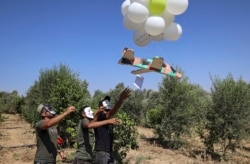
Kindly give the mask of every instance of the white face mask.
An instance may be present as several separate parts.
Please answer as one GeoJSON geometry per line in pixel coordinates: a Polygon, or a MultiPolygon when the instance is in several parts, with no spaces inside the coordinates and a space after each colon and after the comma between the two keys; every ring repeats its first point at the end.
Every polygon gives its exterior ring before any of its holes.
{"type": "Polygon", "coordinates": [[[104,100],[102,103],[102,104],[105,108],[109,110],[112,109],[110,102],[108,100],[104,100]]]}
{"type": "Polygon", "coordinates": [[[86,107],[85,109],[84,107],[84,111],[85,113],[87,118],[93,119],[94,117],[93,113],[94,113],[91,108],[92,107],[86,107]]]}
{"type": "Polygon", "coordinates": [[[45,105],[43,108],[52,115],[55,116],[56,114],[55,110],[54,110],[49,106],[45,105]]]}

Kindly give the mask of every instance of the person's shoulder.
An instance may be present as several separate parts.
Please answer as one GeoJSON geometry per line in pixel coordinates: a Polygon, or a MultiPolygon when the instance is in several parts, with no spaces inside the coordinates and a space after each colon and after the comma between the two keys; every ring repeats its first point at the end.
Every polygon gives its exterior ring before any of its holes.
{"type": "Polygon", "coordinates": [[[42,124],[41,123],[45,120],[42,119],[38,121],[37,120],[36,125],[42,124]]]}
{"type": "Polygon", "coordinates": [[[81,121],[83,124],[91,122],[86,118],[82,118],[81,121]]]}
{"type": "Polygon", "coordinates": [[[42,124],[42,123],[45,121],[41,119],[41,121],[40,119],[37,123],[36,121],[35,127],[38,129],[40,129],[42,124]]]}

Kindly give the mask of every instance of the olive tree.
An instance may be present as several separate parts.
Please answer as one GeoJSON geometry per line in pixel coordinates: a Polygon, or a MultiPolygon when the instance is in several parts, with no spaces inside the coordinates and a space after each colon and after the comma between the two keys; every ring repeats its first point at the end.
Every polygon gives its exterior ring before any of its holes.
{"type": "MultiPolygon", "coordinates": [[[[25,114],[28,119],[33,123],[39,119],[39,115],[35,112],[37,107],[40,103],[45,103],[50,104],[54,108],[55,108],[57,113],[63,112],[68,106],[73,105],[77,107],[81,105],[91,97],[87,89],[88,85],[87,81],[82,81],[77,73],[73,73],[66,65],[61,64],[58,66],[53,67],[55,68],[41,70],[39,78],[29,89],[27,93],[26,102],[25,114]]],[[[72,114],[61,121],[58,127],[60,134],[64,137],[71,139],[75,139],[75,127],[77,123],[79,118],[77,114],[72,114]]]]}
{"type": "Polygon", "coordinates": [[[225,79],[221,79],[217,77],[213,80],[213,85],[211,91],[211,93],[213,104],[207,115],[207,120],[205,128],[208,132],[208,136],[204,140],[208,152],[214,152],[214,144],[220,142],[222,146],[224,158],[227,149],[230,148],[234,150],[236,143],[250,135],[249,127],[250,127],[249,121],[250,117],[250,91],[249,84],[240,78],[239,80],[235,80],[230,73],[225,79]]]}
{"type": "Polygon", "coordinates": [[[178,79],[173,77],[168,76],[163,79],[161,84],[159,87],[159,103],[153,108],[148,110],[147,117],[148,123],[154,128],[159,139],[162,141],[167,140],[171,147],[176,148],[180,146],[178,142],[172,142],[179,140],[181,135],[190,133],[190,129],[198,125],[200,114],[198,113],[202,113],[204,109],[200,107],[204,105],[202,99],[206,99],[206,93],[200,86],[189,83],[187,78],[183,77],[182,79],[178,79]]]}

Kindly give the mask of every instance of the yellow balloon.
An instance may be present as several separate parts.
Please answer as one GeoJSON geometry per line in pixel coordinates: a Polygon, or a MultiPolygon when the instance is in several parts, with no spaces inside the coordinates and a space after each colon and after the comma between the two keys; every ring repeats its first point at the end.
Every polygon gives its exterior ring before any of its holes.
{"type": "Polygon", "coordinates": [[[163,13],[166,7],[166,0],[150,0],[148,7],[151,14],[152,15],[159,15],[163,13]]]}

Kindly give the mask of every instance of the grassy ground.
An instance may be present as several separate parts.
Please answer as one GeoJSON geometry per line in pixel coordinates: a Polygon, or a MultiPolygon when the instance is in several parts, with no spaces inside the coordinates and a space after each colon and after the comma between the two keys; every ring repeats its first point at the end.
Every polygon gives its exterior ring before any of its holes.
{"type": "MultiPolygon", "coordinates": [[[[250,145],[247,143],[244,144],[244,148],[237,148],[236,152],[228,154],[229,158],[228,161],[221,162],[217,161],[213,161],[209,158],[207,161],[203,161],[202,157],[203,153],[202,148],[202,144],[200,143],[198,138],[189,138],[190,146],[187,146],[181,150],[172,150],[164,148],[156,143],[153,139],[155,137],[153,132],[149,129],[138,127],[139,137],[138,139],[140,147],[138,150],[132,150],[128,153],[127,157],[124,162],[130,164],[200,164],[204,163],[208,164],[219,163],[228,163],[232,164],[235,163],[244,164],[250,163],[250,145]]],[[[0,123],[0,164],[32,164],[34,157],[36,149],[35,142],[35,131],[31,128],[29,124],[20,118],[19,115],[9,115],[5,114],[2,116],[6,117],[5,121],[0,123]]],[[[68,159],[68,164],[74,157],[75,149],[65,149],[68,159]]],[[[57,159],[57,163],[62,163],[58,157],[57,159]]]]}

